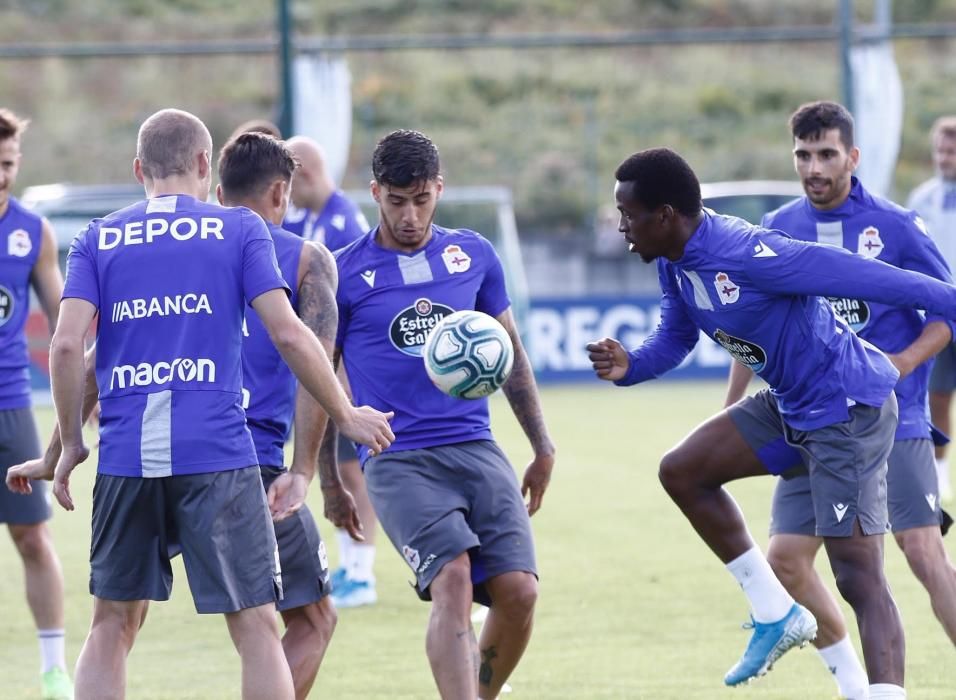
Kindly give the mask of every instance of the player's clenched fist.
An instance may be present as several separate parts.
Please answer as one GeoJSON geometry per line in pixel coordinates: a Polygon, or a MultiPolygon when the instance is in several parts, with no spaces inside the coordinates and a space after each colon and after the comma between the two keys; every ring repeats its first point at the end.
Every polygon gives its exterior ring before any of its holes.
{"type": "Polygon", "coordinates": [[[624,377],[628,370],[630,359],[628,353],[619,341],[609,338],[604,338],[600,340],[590,343],[586,346],[592,366],[598,378],[610,381],[616,381],[624,377]]]}
{"type": "Polygon", "coordinates": [[[368,446],[372,455],[380,454],[394,441],[395,437],[389,422],[394,417],[394,412],[383,413],[369,406],[362,406],[352,409],[347,420],[338,425],[340,432],[355,442],[368,446]]]}

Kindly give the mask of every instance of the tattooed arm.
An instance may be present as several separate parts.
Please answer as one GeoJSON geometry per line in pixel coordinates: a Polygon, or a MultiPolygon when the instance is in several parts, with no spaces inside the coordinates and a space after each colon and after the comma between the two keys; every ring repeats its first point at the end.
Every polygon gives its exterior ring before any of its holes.
{"type": "Polygon", "coordinates": [[[523,495],[529,495],[528,511],[531,516],[541,508],[543,495],[549,483],[554,462],[555,447],[551,440],[545,425],[538,392],[533,372],[514,320],[510,307],[496,318],[507,330],[514,346],[514,363],[510,377],[502,387],[514,414],[531,444],[535,456],[526,469],[521,489],[523,495]]]}

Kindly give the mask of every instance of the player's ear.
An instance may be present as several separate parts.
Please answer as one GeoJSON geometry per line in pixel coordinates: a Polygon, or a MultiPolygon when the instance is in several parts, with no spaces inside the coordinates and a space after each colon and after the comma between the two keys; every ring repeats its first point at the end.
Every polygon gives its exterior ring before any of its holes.
{"type": "Polygon", "coordinates": [[[440,198],[442,194],[443,190],[443,178],[441,174],[436,177],[436,183],[437,187],[436,192],[436,200],[440,198]]]}
{"type": "Polygon", "coordinates": [[[140,159],[137,157],[134,158],[133,167],[134,176],[139,183],[145,185],[145,176],[142,168],[142,164],[140,159]]]}
{"type": "Polygon", "coordinates": [[[221,206],[225,206],[221,184],[216,184],[216,194],[217,200],[221,206]]]}
{"type": "Polygon", "coordinates": [[[282,179],[277,179],[270,189],[270,204],[275,208],[281,208],[284,204],[287,194],[287,182],[282,179]]]}
{"type": "Polygon", "coordinates": [[[855,171],[859,165],[861,154],[860,148],[858,146],[854,146],[850,149],[849,156],[849,160],[851,167],[851,171],[855,171]]]}
{"type": "Polygon", "coordinates": [[[381,191],[379,183],[374,179],[370,181],[370,191],[373,198],[375,202],[380,204],[381,191]]]}
{"type": "Polygon", "coordinates": [[[197,156],[197,165],[198,175],[200,179],[204,179],[211,174],[211,165],[209,152],[204,149],[197,156]]]}

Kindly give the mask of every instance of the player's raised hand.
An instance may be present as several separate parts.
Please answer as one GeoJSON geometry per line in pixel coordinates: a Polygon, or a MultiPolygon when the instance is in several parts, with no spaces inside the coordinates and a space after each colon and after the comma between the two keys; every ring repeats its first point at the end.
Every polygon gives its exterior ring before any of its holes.
{"type": "Polygon", "coordinates": [[[12,492],[24,495],[32,493],[31,480],[52,480],[54,476],[55,464],[48,464],[44,458],[38,458],[10,467],[7,472],[6,479],[7,488],[12,492]]]}
{"type": "Polygon", "coordinates": [[[340,483],[330,486],[323,485],[321,489],[324,503],[324,515],[336,528],[346,530],[352,539],[359,542],[365,542],[363,528],[353,496],[341,483],[340,483]]]}
{"type": "Polygon", "coordinates": [[[70,476],[75,467],[87,459],[90,450],[82,443],[75,447],[64,446],[54,474],[53,494],[63,508],[69,511],[75,510],[69,487],[70,476]]]}
{"type": "Polygon", "coordinates": [[[630,360],[628,353],[619,341],[609,338],[605,338],[590,343],[586,346],[592,366],[598,378],[610,381],[615,381],[624,377],[628,371],[630,360]]]}
{"type": "Polygon", "coordinates": [[[304,475],[290,471],[282,474],[275,479],[270,486],[267,496],[268,503],[274,522],[278,522],[290,516],[300,509],[304,503],[307,493],[309,480],[304,475]]]}
{"type": "Polygon", "coordinates": [[[353,441],[368,446],[372,455],[376,455],[382,452],[394,441],[395,437],[389,423],[395,412],[383,413],[368,406],[362,406],[356,408],[352,408],[348,419],[338,424],[339,431],[353,441]]]}
{"type": "Polygon", "coordinates": [[[526,469],[521,488],[522,497],[529,497],[527,505],[529,516],[533,516],[541,507],[544,493],[549,484],[554,463],[554,454],[548,455],[536,455],[526,469]]]}

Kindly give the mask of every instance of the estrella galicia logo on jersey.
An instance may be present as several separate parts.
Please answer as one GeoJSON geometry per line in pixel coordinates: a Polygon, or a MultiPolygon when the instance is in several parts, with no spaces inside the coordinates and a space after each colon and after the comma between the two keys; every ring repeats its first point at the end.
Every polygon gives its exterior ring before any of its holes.
{"type": "Polygon", "coordinates": [[[16,257],[26,257],[32,251],[32,244],[28,232],[22,229],[17,229],[10,233],[8,239],[8,255],[16,257]]]}
{"type": "Polygon", "coordinates": [[[13,295],[6,287],[0,286],[0,326],[5,325],[12,317],[15,306],[15,300],[13,295]]]}
{"type": "Polygon", "coordinates": [[[870,311],[869,307],[865,301],[861,300],[846,298],[828,297],[828,300],[835,313],[846,322],[854,332],[860,332],[867,324],[870,317],[870,311]]]}
{"type": "Polygon", "coordinates": [[[111,377],[110,390],[168,384],[176,379],[185,382],[216,382],[216,366],[213,360],[205,358],[194,360],[187,358],[177,358],[170,362],[161,361],[154,363],[143,362],[136,365],[120,365],[113,368],[111,377]]]}
{"type": "Polygon", "coordinates": [[[877,258],[884,248],[878,229],[872,226],[868,226],[859,234],[858,241],[858,254],[872,258],[877,258]]]}
{"type": "Polygon", "coordinates": [[[416,357],[421,357],[423,345],[428,334],[444,317],[454,312],[454,309],[442,304],[437,304],[426,298],[420,298],[411,306],[404,309],[398,313],[392,321],[389,329],[390,339],[394,347],[405,354],[416,357]]]}
{"type": "Polygon", "coordinates": [[[732,304],[739,300],[740,292],[739,286],[733,283],[725,272],[718,272],[715,277],[714,284],[717,290],[720,301],[722,305],[732,304]]]}
{"type": "Polygon", "coordinates": [[[761,371],[765,366],[767,357],[765,351],[759,345],[730,335],[720,329],[716,329],[714,333],[714,339],[738,361],[745,365],[755,372],[761,371]]]}

